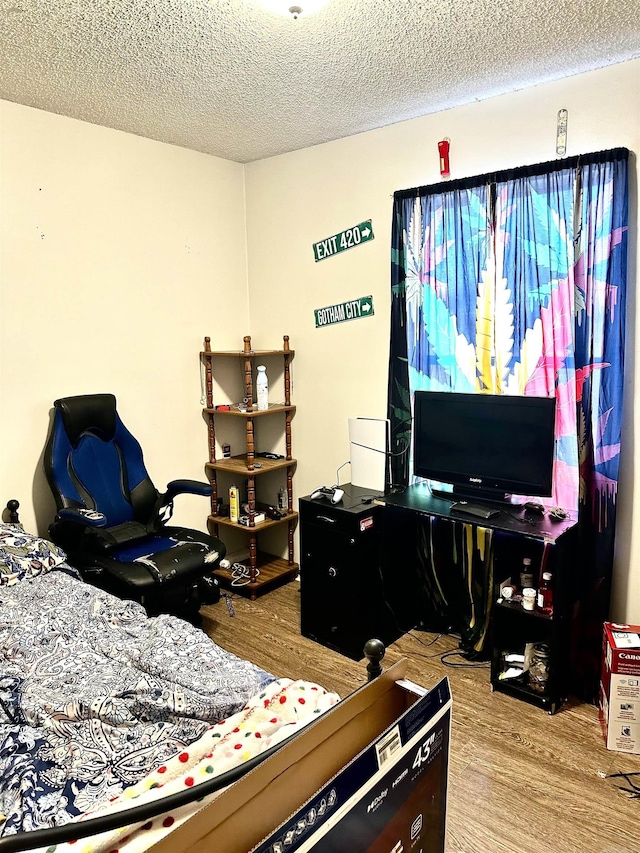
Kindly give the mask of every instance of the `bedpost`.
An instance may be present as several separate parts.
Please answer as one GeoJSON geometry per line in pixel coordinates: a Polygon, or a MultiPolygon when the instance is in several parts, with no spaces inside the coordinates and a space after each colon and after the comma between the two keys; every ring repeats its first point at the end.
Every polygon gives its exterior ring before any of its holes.
{"type": "Polygon", "coordinates": [[[7,502],[8,517],[9,523],[19,523],[19,518],[18,513],[19,503],[16,499],[12,499],[7,502]]]}
{"type": "Polygon", "coordinates": [[[382,672],[381,662],[385,654],[385,647],[382,641],[375,639],[369,639],[365,645],[363,651],[369,662],[367,666],[368,679],[369,683],[379,676],[382,672]]]}

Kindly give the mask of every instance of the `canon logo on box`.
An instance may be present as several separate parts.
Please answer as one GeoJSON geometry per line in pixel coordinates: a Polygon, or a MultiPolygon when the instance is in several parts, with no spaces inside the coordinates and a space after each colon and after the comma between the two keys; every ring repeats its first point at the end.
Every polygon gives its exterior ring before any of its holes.
{"type": "Polygon", "coordinates": [[[618,654],[620,659],[631,660],[640,660],[640,653],[622,652],[618,654]]]}

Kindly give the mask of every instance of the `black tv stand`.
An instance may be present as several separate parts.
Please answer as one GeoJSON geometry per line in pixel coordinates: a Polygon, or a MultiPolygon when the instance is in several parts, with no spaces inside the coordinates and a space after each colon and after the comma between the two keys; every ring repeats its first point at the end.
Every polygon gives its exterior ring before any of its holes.
{"type": "MultiPolygon", "coordinates": [[[[526,507],[511,503],[500,508],[494,503],[494,513],[487,518],[464,514],[464,504],[456,511],[452,505],[455,496],[448,491],[444,501],[424,482],[409,486],[404,492],[384,497],[384,532],[382,551],[383,566],[413,566],[421,589],[413,605],[421,609],[420,628],[435,633],[463,628],[466,636],[470,610],[466,598],[459,593],[468,586],[469,577],[462,551],[452,546],[451,531],[460,525],[472,530],[480,528],[491,531],[491,574],[477,574],[473,582],[482,586],[488,598],[486,610],[474,612],[474,620],[484,623],[486,630],[481,636],[481,645],[470,650],[468,638],[461,650],[491,657],[491,689],[526,701],[553,713],[566,697],[570,683],[571,614],[581,577],[574,570],[576,548],[575,537],[577,529],[575,512],[562,519],[547,512],[535,515],[527,512],[526,507]],[[507,654],[525,655],[528,644],[547,643],[550,649],[548,684],[541,693],[529,686],[528,674],[506,679],[507,654]],[[554,587],[553,614],[525,610],[521,602],[520,569],[526,556],[532,562],[535,588],[543,570],[552,572],[554,587]],[[514,581],[516,585],[515,597],[503,597],[502,588],[514,581]],[[440,525],[440,519],[456,524],[440,525]]],[[[477,505],[475,497],[466,507],[477,505]]]]}

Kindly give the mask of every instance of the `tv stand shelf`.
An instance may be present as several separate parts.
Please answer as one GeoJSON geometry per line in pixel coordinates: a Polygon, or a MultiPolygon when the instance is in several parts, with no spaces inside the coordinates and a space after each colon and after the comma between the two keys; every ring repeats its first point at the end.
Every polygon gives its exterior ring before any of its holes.
{"type": "MultiPolygon", "coordinates": [[[[445,499],[434,496],[427,483],[417,483],[408,487],[405,491],[389,495],[383,499],[385,504],[433,516],[450,519],[457,522],[466,522],[497,530],[507,531],[538,539],[543,538],[549,541],[555,541],[566,531],[576,524],[576,516],[569,514],[566,519],[555,519],[549,516],[530,515],[525,512],[524,507],[514,504],[486,504],[499,511],[497,515],[483,519],[451,510],[452,503],[460,503],[458,498],[445,499]]],[[[486,501],[477,501],[484,504],[486,501]]]]}

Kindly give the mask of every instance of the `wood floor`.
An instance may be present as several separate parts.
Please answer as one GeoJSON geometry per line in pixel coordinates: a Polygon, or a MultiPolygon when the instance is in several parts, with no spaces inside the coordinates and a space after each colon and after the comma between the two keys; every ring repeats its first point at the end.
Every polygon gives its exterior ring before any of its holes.
{"type": "MultiPolygon", "coordinates": [[[[409,659],[408,678],[427,688],[445,675],[449,677],[453,696],[453,716],[447,822],[446,853],[540,853],[547,850],[563,853],[640,853],[640,798],[634,799],[616,787],[626,781],[607,777],[616,772],[640,773],[640,757],[606,751],[594,706],[569,701],[554,717],[532,706],[490,690],[488,668],[446,667],[441,660],[442,653],[457,649],[456,639],[412,631],[388,648],[384,663],[389,665],[404,656],[409,659]]],[[[225,601],[203,609],[204,629],[218,644],[244,658],[250,659],[276,676],[310,679],[343,696],[366,679],[365,662],[354,662],[299,635],[299,584],[294,581],[253,601],[237,596],[231,598],[235,616],[231,619],[225,601]]],[[[640,788],[640,774],[633,779],[640,788]]]]}

